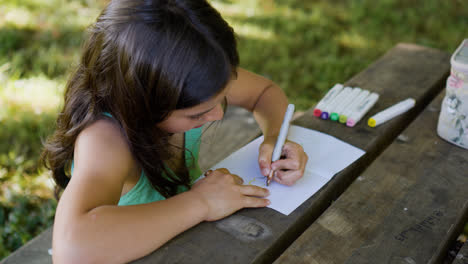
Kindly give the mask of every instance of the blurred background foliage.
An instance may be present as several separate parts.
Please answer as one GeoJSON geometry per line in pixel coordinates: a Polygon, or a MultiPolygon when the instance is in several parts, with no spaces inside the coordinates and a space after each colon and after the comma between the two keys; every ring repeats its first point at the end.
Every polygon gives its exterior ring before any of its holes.
{"type": "MultiPolygon", "coordinates": [[[[234,28],[237,34],[242,67],[268,77],[280,85],[299,110],[307,110],[335,83],[345,81],[366,67],[398,42],[409,42],[444,50],[451,53],[468,35],[468,2],[464,0],[320,0],[309,1],[299,0],[212,0],[211,2],[234,28]]],[[[42,142],[53,130],[55,117],[61,105],[63,89],[68,75],[79,60],[81,43],[85,39],[87,26],[94,21],[108,0],[0,0],[0,260],[51,225],[57,204],[53,196],[53,182],[48,171],[38,165],[42,142]]]]}

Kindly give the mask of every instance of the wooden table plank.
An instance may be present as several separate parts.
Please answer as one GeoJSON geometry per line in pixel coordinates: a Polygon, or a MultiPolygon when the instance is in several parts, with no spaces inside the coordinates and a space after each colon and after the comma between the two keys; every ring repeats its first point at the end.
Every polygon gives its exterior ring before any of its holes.
{"type": "Polygon", "coordinates": [[[466,241],[458,253],[454,260],[453,264],[468,264],[468,244],[466,241]]]}
{"type": "Polygon", "coordinates": [[[0,260],[0,264],[22,264],[26,263],[31,264],[52,264],[52,259],[48,252],[51,247],[52,233],[52,228],[49,228],[23,246],[1,261],[0,260]]]}
{"type": "Polygon", "coordinates": [[[468,216],[468,152],[437,137],[436,128],[444,91],[438,97],[400,136],[344,193],[305,233],[293,243],[275,263],[441,263],[447,252],[448,247],[460,233],[468,216]]]}
{"type": "Polygon", "coordinates": [[[296,121],[295,124],[325,132],[363,149],[367,152],[362,158],[338,174],[319,192],[308,200],[287,217],[271,209],[244,209],[221,221],[203,223],[176,237],[157,251],[133,263],[270,263],[286,249],[346,188],[377,156],[406,127],[443,87],[449,71],[449,55],[444,52],[415,45],[399,44],[368,68],[350,80],[346,84],[377,92],[381,95],[381,99],[367,116],[383,109],[392,104],[408,97],[413,97],[417,102],[415,108],[403,115],[383,125],[378,129],[367,128],[364,121],[353,128],[315,118],[310,111],[296,121]]]}

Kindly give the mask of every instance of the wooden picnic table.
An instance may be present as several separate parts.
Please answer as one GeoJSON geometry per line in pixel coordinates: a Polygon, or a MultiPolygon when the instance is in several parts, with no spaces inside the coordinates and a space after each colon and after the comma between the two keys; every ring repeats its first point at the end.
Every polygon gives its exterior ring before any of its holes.
{"type": "MultiPolygon", "coordinates": [[[[365,118],[393,104],[409,97],[416,99],[416,106],[406,113],[376,128],[369,128],[364,120],[352,128],[330,121],[321,120],[313,116],[311,109],[292,123],[326,133],[364,150],[366,154],[335,176],[318,192],[287,216],[269,208],[255,209],[243,209],[222,220],[214,222],[204,222],[179,235],[157,250],[133,263],[362,263],[423,263],[440,261],[450,244],[459,233],[467,218],[468,157],[468,151],[443,141],[436,135],[436,126],[445,84],[449,71],[449,54],[438,50],[411,44],[398,44],[370,66],[344,84],[379,93],[380,99],[365,118]]],[[[260,131],[248,114],[233,108],[224,124],[210,128],[206,133],[210,133],[201,150],[201,167],[207,169],[258,135],[260,131]]],[[[50,263],[50,257],[45,253],[50,246],[51,231],[49,230],[16,252],[2,263],[50,263]]]]}
{"type": "Polygon", "coordinates": [[[436,132],[439,110],[445,93],[441,93],[400,135],[346,190],[274,263],[443,263],[450,245],[456,240],[468,218],[468,150],[457,147],[438,137],[436,132]]]}

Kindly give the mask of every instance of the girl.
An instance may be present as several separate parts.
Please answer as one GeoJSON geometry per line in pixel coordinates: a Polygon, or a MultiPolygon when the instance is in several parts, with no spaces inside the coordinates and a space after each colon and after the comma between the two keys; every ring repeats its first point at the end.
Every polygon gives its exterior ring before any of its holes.
{"type": "Polygon", "coordinates": [[[201,174],[197,164],[199,140],[202,124],[222,119],[226,103],[241,106],[252,111],[265,136],[259,155],[259,164],[265,177],[271,169],[278,170],[274,178],[278,183],[291,185],[302,176],[307,158],[301,147],[289,141],[283,149],[284,159],[270,164],[272,152],[287,104],[287,99],[280,88],[268,80],[238,67],[239,62],[233,30],[205,0],[120,0],[110,2],[92,28],[79,65],[67,84],[63,109],[58,117],[56,131],[46,144],[43,156],[58,185],[65,188],[58,205],[53,232],[53,258],[55,263],[123,263],[139,258],[153,251],[178,234],[201,222],[221,219],[242,208],[268,206],[268,190],[253,185],[242,185],[242,180],[225,169],[208,172],[204,178],[193,184],[201,174]]]}

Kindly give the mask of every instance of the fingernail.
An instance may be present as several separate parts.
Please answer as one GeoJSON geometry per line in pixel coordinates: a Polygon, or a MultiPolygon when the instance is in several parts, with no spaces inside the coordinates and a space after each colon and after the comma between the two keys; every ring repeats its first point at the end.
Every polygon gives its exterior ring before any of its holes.
{"type": "Polygon", "coordinates": [[[269,170],[266,168],[262,170],[262,174],[264,175],[268,175],[269,174],[269,170]]]}

